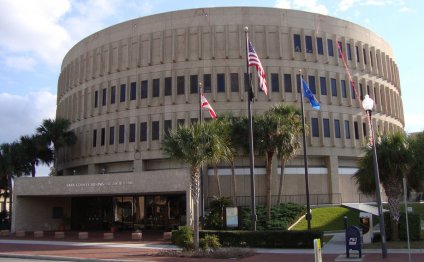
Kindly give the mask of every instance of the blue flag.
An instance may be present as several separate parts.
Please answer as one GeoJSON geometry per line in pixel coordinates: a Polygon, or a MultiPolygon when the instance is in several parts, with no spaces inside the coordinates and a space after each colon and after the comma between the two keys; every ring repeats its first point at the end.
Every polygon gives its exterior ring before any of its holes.
{"type": "Polygon", "coordinates": [[[320,105],[319,103],[310,89],[307,84],[304,80],[302,76],[301,78],[303,89],[303,91],[304,97],[308,98],[311,105],[313,109],[320,110],[320,105]]]}

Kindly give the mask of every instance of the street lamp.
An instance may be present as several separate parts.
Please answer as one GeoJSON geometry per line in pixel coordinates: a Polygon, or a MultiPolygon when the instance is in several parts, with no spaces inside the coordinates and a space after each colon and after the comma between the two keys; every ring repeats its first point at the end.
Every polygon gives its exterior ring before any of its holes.
{"type": "Polygon", "coordinates": [[[374,105],[374,101],[370,98],[368,94],[367,94],[362,102],[362,105],[367,114],[367,117],[370,128],[370,146],[372,147],[373,161],[374,175],[376,187],[376,195],[377,201],[378,211],[380,222],[381,245],[382,251],[382,257],[385,258],[387,257],[386,237],[385,230],[385,226],[384,217],[382,209],[382,205],[380,189],[380,182],[378,164],[377,157],[375,140],[374,135],[374,131],[371,117],[372,115],[372,110],[374,105]]]}

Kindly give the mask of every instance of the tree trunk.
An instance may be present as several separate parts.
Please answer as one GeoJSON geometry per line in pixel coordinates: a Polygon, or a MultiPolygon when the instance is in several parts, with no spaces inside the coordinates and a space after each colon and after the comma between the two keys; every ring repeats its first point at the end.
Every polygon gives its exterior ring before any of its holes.
{"type": "Polygon", "coordinates": [[[268,222],[271,218],[271,211],[272,201],[271,196],[272,174],[272,159],[274,152],[267,152],[266,157],[266,219],[268,222]]]}
{"type": "Polygon", "coordinates": [[[388,202],[390,213],[390,218],[391,236],[391,240],[394,241],[398,241],[399,239],[399,228],[398,228],[400,216],[400,203],[399,198],[388,197],[388,202]]]}
{"type": "Polygon", "coordinates": [[[199,249],[199,212],[198,208],[199,202],[199,193],[200,185],[199,187],[200,171],[200,167],[192,167],[191,182],[191,193],[193,201],[193,212],[194,210],[193,219],[193,225],[194,235],[193,239],[194,249],[197,250],[199,249]]]}
{"type": "Polygon", "coordinates": [[[218,193],[218,196],[221,197],[222,195],[220,184],[220,180],[218,172],[218,169],[216,165],[215,164],[213,168],[214,170],[214,174],[216,181],[218,193]]]}
{"type": "Polygon", "coordinates": [[[12,206],[13,197],[12,180],[12,176],[10,175],[11,176],[7,176],[8,180],[7,183],[10,183],[8,184],[9,190],[9,220],[11,226],[12,224],[12,212],[13,214],[12,210],[13,204],[12,206]]]}
{"type": "Polygon", "coordinates": [[[281,165],[280,170],[281,170],[279,187],[278,198],[278,204],[281,204],[281,201],[282,191],[284,187],[284,183],[285,173],[284,175],[285,162],[283,158],[281,158],[281,165]]]}
{"type": "Polygon", "coordinates": [[[233,204],[237,205],[236,204],[236,182],[235,169],[234,160],[231,160],[231,166],[232,182],[232,200],[233,204]]]}
{"type": "Polygon", "coordinates": [[[32,177],[35,177],[36,171],[36,166],[35,161],[31,163],[31,169],[32,167],[31,172],[32,177]]]}

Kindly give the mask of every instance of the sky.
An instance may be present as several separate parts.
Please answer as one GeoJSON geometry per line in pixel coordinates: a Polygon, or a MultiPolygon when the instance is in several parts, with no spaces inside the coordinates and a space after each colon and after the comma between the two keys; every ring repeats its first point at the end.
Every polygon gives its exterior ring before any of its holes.
{"type": "MultiPolygon", "coordinates": [[[[424,9],[424,1],[420,0],[266,0],[259,1],[241,0],[222,1],[218,0],[188,0],[182,1],[166,0],[4,0],[0,1],[0,144],[13,142],[23,135],[32,135],[44,119],[55,118],[57,85],[61,63],[67,51],[80,40],[95,32],[115,24],[139,17],[176,10],[207,7],[232,6],[254,6],[284,8],[319,13],[350,21],[370,29],[385,39],[391,46],[399,69],[405,118],[405,132],[419,132],[424,130],[424,108],[423,104],[424,88],[419,86],[424,72],[424,52],[419,49],[424,43],[424,34],[421,34],[424,21],[421,16],[424,9]]],[[[38,173],[47,174],[48,167],[40,167],[38,173]]]]}

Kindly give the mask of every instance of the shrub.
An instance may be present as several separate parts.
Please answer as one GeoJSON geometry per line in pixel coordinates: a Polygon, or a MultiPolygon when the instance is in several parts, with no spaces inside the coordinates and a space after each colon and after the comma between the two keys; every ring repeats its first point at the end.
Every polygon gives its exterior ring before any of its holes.
{"type": "Polygon", "coordinates": [[[208,235],[208,234],[204,236],[206,237],[200,239],[199,245],[202,250],[207,251],[216,251],[221,245],[219,241],[219,239],[217,235],[208,235]]]}
{"type": "MultiPolygon", "coordinates": [[[[409,212],[408,215],[409,232],[410,240],[420,240],[421,226],[421,222],[419,213],[413,212],[409,212]]],[[[407,240],[406,223],[406,217],[405,212],[401,212],[398,226],[399,238],[401,240],[407,240]]],[[[391,240],[391,226],[390,215],[389,211],[384,213],[385,225],[386,237],[388,241],[391,240]]]]}
{"type": "Polygon", "coordinates": [[[224,222],[224,211],[226,207],[232,206],[232,202],[230,198],[228,197],[218,197],[214,196],[212,201],[210,203],[210,210],[209,214],[206,215],[205,220],[205,228],[210,229],[222,229],[225,227],[224,222]]]}
{"type": "Polygon", "coordinates": [[[193,233],[194,233],[192,228],[188,226],[179,226],[178,230],[173,230],[172,233],[172,237],[171,239],[172,243],[186,250],[190,250],[193,249],[193,233]]]}
{"type": "Polygon", "coordinates": [[[207,234],[214,234],[218,236],[222,246],[229,247],[244,247],[267,248],[313,248],[313,240],[319,238],[322,240],[323,236],[323,231],[200,231],[201,238],[207,234]]]}
{"type": "MultiPolygon", "coordinates": [[[[292,224],[300,217],[304,214],[306,210],[304,206],[292,203],[283,203],[273,207],[271,211],[271,219],[268,221],[266,221],[266,211],[264,206],[258,206],[256,210],[257,216],[257,231],[266,230],[286,230],[292,224]]],[[[251,212],[249,208],[244,208],[242,212],[242,229],[250,230],[251,226],[251,212]]]]}

